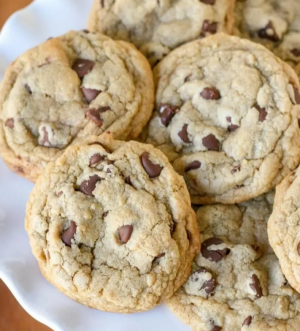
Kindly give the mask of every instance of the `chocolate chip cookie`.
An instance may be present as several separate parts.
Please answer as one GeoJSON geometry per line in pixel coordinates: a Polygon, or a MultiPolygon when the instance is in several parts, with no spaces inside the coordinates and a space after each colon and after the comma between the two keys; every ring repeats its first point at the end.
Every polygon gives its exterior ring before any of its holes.
{"type": "Polygon", "coordinates": [[[235,0],[143,0],[95,0],[93,6],[90,17],[88,27],[92,31],[98,31],[108,35],[114,39],[129,41],[136,45],[148,59],[152,66],[156,64],[173,49],[184,43],[213,34],[217,32],[223,32],[232,33],[234,24],[234,15],[233,11],[235,0]]]}
{"type": "Polygon", "coordinates": [[[270,218],[268,226],[268,231],[271,245],[279,259],[283,271],[290,284],[300,293],[300,231],[299,233],[300,218],[299,214],[300,208],[300,167],[297,170],[288,175],[276,189],[276,193],[273,213],[270,218]]]}
{"type": "Polygon", "coordinates": [[[89,33],[85,31],[77,32],[72,31],[59,38],[52,39],[30,50],[13,62],[7,70],[0,88],[0,153],[4,160],[11,169],[29,179],[34,181],[43,170],[47,163],[56,159],[68,145],[93,134],[98,135],[108,130],[120,139],[136,138],[151,116],[153,108],[154,96],[153,78],[149,64],[144,57],[130,44],[120,41],[114,41],[107,37],[100,34],[89,33]]]}
{"type": "Polygon", "coordinates": [[[244,331],[249,330],[253,331],[278,330],[298,331],[300,323],[300,295],[290,287],[281,270],[278,259],[272,250],[268,242],[267,231],[267,221],[272,209],[270,195],[238,205],[222,205],[206,206],[199,209],[197,213],[202,242],[201,253],[195,257],[189,279],[173,297],[167,301],[168,307],[184,322],[191,326],[194,331],[244,331]]]}
{"type": "Polygon", "coordinates": [[[300,71],[298,65],[300,65],[300,0],[288,0],[284,1],[272,0],[237,0],[237,10],[236,14],[237,18],[237,25],[238,29],[243,36],[263,44],[273,51],[278,56],[289,63],[293,67],[295,68],[300,77],[300,71]]]}
{"type": "Polygon", "coordinates": [[[300,106],[299,80],[293,70],[264,47],[248,40],[221,34],[192,42],[173,51],[153,70],[157,87],[156,110],[149,126],[148,142],[160,148],[169,158],[178,172],[185,177],[194,204],[205,204],[218,202],[230,204],[248,200],[266,192],[276,185],[292,170],[298,166],[300,159],[300,132],[299,128],[300,106]]]}
{"type": "Polygon", "coordinates": [[[194,256],[199,252],[200,244],[195,213],[191,207],[190,198],[183,178],[176,173],[164,155],[151,146],[132,141],[127,143],[112,140],[108,134],[103,134],[100,138],[90,137],[88,143],[71,146],[54,162],[49,163],[44,173],[38,179],[27,206],[26,227],[33,252],[46,279],[68,296],[81,303],[94,308],[106,311],[128,313],[148,310],[173,294],[187,279],[194,256]]]}

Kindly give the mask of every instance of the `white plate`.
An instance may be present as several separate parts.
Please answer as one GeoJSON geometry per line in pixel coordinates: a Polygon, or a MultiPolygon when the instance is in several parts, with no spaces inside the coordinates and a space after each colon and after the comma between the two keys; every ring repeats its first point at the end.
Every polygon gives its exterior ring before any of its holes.
{"type": "MultiPolygon", "coordinates": [[[[90,309],[75,302],[62,294],[52,286],[42,277],[36,261],[31,253],[26,232],[24,228],[24,219],[26,202],[33,185],[9,171],[0,158],[0,276],[26,311],[39,321],[56,331],[161,331],[190,331],[188,327],[184,325],[163,305],[145,313],[125,315],[106,313],[90,309]]],[[[34,46],[50,37],[62,34],[71,29],[81,29],[85,28],[92,0],[36,0],[28,7],[16,13],[8,20],[0,34],[0,80],[2,79],[6,67],[19,55],[29,48],[34,46]]]]}

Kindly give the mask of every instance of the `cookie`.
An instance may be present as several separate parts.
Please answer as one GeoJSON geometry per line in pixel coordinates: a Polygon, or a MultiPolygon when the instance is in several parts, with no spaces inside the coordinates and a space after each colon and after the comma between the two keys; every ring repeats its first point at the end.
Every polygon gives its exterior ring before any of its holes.
{"type": "Polygon", "coordinates": [[[219,34],[192,42],[173,51],[154,69],[155,82],[157,85],[156,110],[149,126],[148,142],[158,147],[167,155],[177,171],[185,178],[194,204],[208,204],[218,202],[227,204],[238,203],[258,196],[268,191],[277,184],[292,170],[298,166],[300,159],[300,139],[299,120],[300,102],[299,81],[294,71],[265,48],[248,40],[223,34],[219,34]]]}
{"type": "Polygon", "coordinates": [[[26,229],[28,233],[32,250],[46,279],[66,295],[75,300],[90,307],[111,312],[131,313],[150,309],[172,295],[187,279],[193,258],[200,248],[199,236],[195,213],[191,207],[189,195],[183,179],[175,172],[165,156],[159,151],[151,146],[132,141],[127,143],[112,140],[107,133],[98,138],[92,136],[87,144],[71,146],[54,162],[49,163],[43,175],[39,177],[28,202],[26,217],[26,229]]]}
{"type": "Polygon", "coordinates": [[[264,330],[291,331],[298,331],[300,323],[300,295],[289,286],[280,268],[279,261],[268,243],[267,230],[267,221],[272,209],[270,202],[267,196],[238,205],[217,205],[201,207],[197,213],[202,242],[201,253],[195,257],[192,268],[192,272],[187,281],[175,295],[166,302],[168,306],[182,321],[191,326],[193,331],[238,331],[243,330],[260,331],[264,330]]]}
{"type": "MultiPolygon", "coordinates": [[[[296,67],[300,64],[300,4],[299,0],[288,0],[284,1],[270,0],[237,0],[237,7],[238,10],[236,14],[237,20],[237,28],[243,36],[265,45],[267,47],[297,70],[300,70],[296,67]]],[[[298,75],[300,76],[300,71],[298,71],[298,75]]]]}
{"type": "Polygon", "coordinates": [[[107,35],[114,39],[129,41],[139,48],[143,54],[147,57],[151,65],[154,66],[173,49],[184,43],[213,34],[217,32],[223,32],[232,33],[234,24],[234,15],[233,11],[235,0],[136,0],[94,0],[93,6],[90,16],[88,27],[91,31],[98,31],[107,35]]]}
{"type": "Polygon", "coordinates": [[[300,293],[300,241],[299,230],[300,218],[299,214],[300,206],[300,201],[299,197],[300,189],[300,167],[297,170],[288,175],[276,189],[276,194],[273,212],[269,220],[268,231],[271,245],[279,259],[283,271],[290,284],[300,293]]]}
{"type": "Polygon", "coordinates": [[[105,36],[84,31],[78,32],[71,31],[64,36],[50,40],[28,51],[11,64],[7,71],[0,87],[0,154],[9,167],[14,171],[33,181],[42,173],[47,163],[56,159],[63,151],[69,145],[94,134],[98,135],[110,130],[118,139],[129,139],[137,137],[151,116],[153,110],[154,94],[153,79],[151,69],[144,56],[128,43],[120,41],[114,41],[105,36]]]}

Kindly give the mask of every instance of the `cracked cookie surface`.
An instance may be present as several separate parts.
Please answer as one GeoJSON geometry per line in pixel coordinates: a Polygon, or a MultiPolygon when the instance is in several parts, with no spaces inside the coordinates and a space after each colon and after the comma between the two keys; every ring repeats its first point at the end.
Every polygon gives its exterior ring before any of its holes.
{"type": "Polygon", "coordinates": [[[274,208],[268,224],[268,232],[270,239],[270,243],[279,259],[283,271],[290,284],[300,293],[300,238],[299,234],[300,218],[300,201],[299,197],[300,191],[300,167],[297,170],[288,175],[276,189],[274,208]]]}
{"type": "Polygon", "coordinates": [[[194,204],[202,204],[218,202],[229,204],[238,203],[256,197],[268,191],[277,184],[292,170],[298,166],[300,159],[300,132],[299,128],[300,108],[299,80],[293,70],[264,47],[247,40],[221,34],[192,42],[173,51],[154,69],[154,76],[157,87],[156,102],[156,110],[149,125],[147,142],[161,149],[173,163],[175,170],[185,177],[194,204]]]}
{"type": "Polygon", "coordinates": [[[195,257],[192,267],[192,272],[188,280],[182,287],[171,299],[167,300],[168,307],[184,322],[191,326],[194,331],[244,331],[248,330],[255,331],[269,330],[284,331],[298,331],[300,323],[300,296],[287,282],[280,268],[279,262],[268,242],[267,231],[267,222],[272,209],[272,193],[235,206],[218,205],[201,207],[197,212],[202,244],[201,253],[195,257]]]}
{"type": "Polygon", "coordinates": [[[300,77],[300,0],[294,0],[279,1],[275,0],[238,0],[236,6],[236,24],[239,34],[254,41],[262,44],[269,48],[278,56],[289,63],[295,70],[300,77]]]}
{"type": "Polygon", "coordinates": [[[43,175],[39,178],[27,204],[26,225],[33,253],[38,260],[42,273],[54,286],[73,299],[85,305],[106,311],[127,313],[143,311],[150,309],[172,295],[187,279],[194,256],[199,252],[200,244],[195,213],[191,207],[189,195],[183,179],[175,172],[165,156],[159,151],[149,145],[133,142],[126,143],[112,140],[109,135],[105,134],[99,138],[91,136],[89,144],[70,146],[64,154],[53,163],[49,163],[43,175]]]}
{"type": "Polygon", "coordinates": [[[93,6],[90,17],[88,27],[92,31],[99,31],[115,39],[129,41],[138,47],[145,55],[153,67],[173,49],[184,43],[213,34],[217,32],[224,32],[231,33],[233,30],[234,16],[233,11],[235,0],[129,0],[95,0],[93,6]]]}
{"type": "Polygon", "coordinates": [[[154,98],[154,89],[151,69],[145,58],[130,44],[120,41],[114,41],[107,37],[100,34],[88,33],[84,31],[78,32],[71,31],[64,36],[50,40],[28,51],[11,64],[6,72],[0,88],[0,154],[11,169],[33,181],[41,173],[48,162],[56,159],[67,146],[81,139],[94,134],[98,135],[106,131],[112,132],[116,138],[123,139],[133,138],[139,135],[152,113],[154,98]]]}

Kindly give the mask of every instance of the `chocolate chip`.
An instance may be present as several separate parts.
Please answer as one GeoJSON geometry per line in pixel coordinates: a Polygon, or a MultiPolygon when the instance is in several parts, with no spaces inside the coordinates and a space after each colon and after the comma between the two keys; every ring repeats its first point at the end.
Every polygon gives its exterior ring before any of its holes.
{"type": "Polygon", "coordinates": [[[199,169],[201,166],[201,162],[197,161],[194,161],[190,163],[185,167],[185,172],[190,172],[188,171],[199,169]]]}
{"type": "Polygon", "coordinates": [[[300,94],[298,89],[293,85],[294,94],[295,100],[295,104],[300,104],[300,94]]]}
{"type": "Polygon", "coordinates": [[[257,275],[253,274],[251,278],[253,282],[254,283],[250,283],[250,286],[252,290],[256,293],[256,297],[258,298],[262,297],[262,294],[263,296],[262,290],[259,279],[258,279],[257,275]]]}
{"type": "Polygon", "coordinates": [[[217,139],[213,134],[209,134],[209,135],[203,138],[202,141],[203,145],[209,150],[218,151],[220,150],[220,143],[217,139]]]}
{"type": "Polygon", "coordinates": [[[90,89],[83,87],[81,88],[84,95],[85,99],[88,103],[92,102],[93,100],[97,98],[97,97],[101,92],[101,91],[94,89],[90,89]]]}
{"type": "Polygon", "coordinates": [[[97,174],[90,176],[88,180],[84,180],[80,185],[80,191],[87,195],[91,195],[95,188],[97,183],[102,180],[101,179],[97,174]]]}
{"type": "MultiPolygon", "coordinates": [[[[106,106],[102,107],[98,107],[98,111],[101,113],[104,113],[111,110],[110,107],[106,106]]],[[[108,130],[107,133],[110,133],[108,130]]]]}
{"type": "Polygon", "coordinates": [[[155,258],[158,259],[165,256],[165,253],[162,253],[160,254],[155,258]]]}
{"type": "Polygon", "coordinates": [[[25,84],[24,87],[30,95],[31,93],[32,95],[32,91],[28,84],[25,84]]]}
{"type": "Polygon", "coordinates": [[[63,191],[60,191],[56,194],[59,198],[63,193],[63,191]]]}
{"type": "Polygon", "coordinates": [[[296,49],[292,49],[291,52],[295,57],[300,57],[300,49],[294,48],[296,49]]]}
{"type": "Polygon", "coordinates": [[[240,127],[237,125],[232,124],[228,126],[228,131],[230,132],[234,131],[240,127]]]}
{"type": "Polygon", "coordinates": [[[252,321],[252,317],[250,316],[249,316],[244,320],[243,325],[244,326],[249,326],[250,325],[252,321]]]}
{"type": "Polygon", "coordinates": [[[105,156],[100,155],[102,154],[96,153],[98,154],[93,154],[95,155],[91,156],[89,164],[90,167],[93,167],[94,166],[105,159],[105,156]]]}
{"type": "Polygon", "coordinates": [[[298,118],[298,126],[300,129],[300,118],[298,118]]]}
{"type": "Polygon", "coordinates": [[[216,0],[201,0],[199,1],[205,4],[212,5],[214,5],[216,0]]]}
{"type": "Polygon", "coordinates": [[[211,261],[217,262],[221,261],[224,257],[230,253],[230,249],[227,248],[223,249],[219,249],[213,250],[211,248],[210,250],[211,246],[223,244],[223,240],[213,237],[204,241],[201,246],[201,253],[203,257],[211,261]]]}
{"type": "Polygon", "coordinates": [[[125,183],[132,186],[132,185],[131,181],[130,176],[127,176],[125,179],[125,183]]]}
{"type": "Polygon", "coordinates": [[[220,92],[215,88],[213,87],[207,87],[203,89],[203,90],[200,94],[204,99],[209,100],[217,100],[221,98],[220,92]]]}
{"type": "Polygon", "coordinates": [[[105,0],[100,0],[101,7],[104,8],[105,6],[105,0]]]}
{"type": "MultiPolygon", "coordinates": [[[[200,289],[200,290],[204,289],[207,294],[208,294],[212,293],[215,289],[216,285],[216,282],[213,276],[212,278],[207,281],[205,281],[200,289]]],[[[208,271],[204,268],[199,268],[198,270],[194,272],[194,274],[203,273],[208,273],[208,271]]]]}
{"type": "Polygon", "coordinates": [[[187,143],[191,143],[190,139],[189,139],[187,130],[188,126],[188,124],[184,124],[181,131],[178,134],[178,135],[181,139],[183,142],[187,143]]]}
{"type": "Polygon", "coordinates": [[[82,78],[86,75],[91,72],[95,64],[95,62],[88,60],[82,59],[78,59],[74,64],[72,68],[78,75],[81,79],[82,78]]]}
{"type": "Polygon", "coordinates": [[[121,227],[118,230],[119,237],[122,244],[126,244],[129,240],[133,231],[133,226],[131,225],[125,225],[121,227]]]}
{"type": "Polygon", "coordinates": [[[105,171],[108,173],[112,173],[112,172],[109,168],[105,171]]]}
{"type": "Polygon", "coordinates": [[[179,107],[165,104],[160,104],[158,110],[159,116],[161,119],[162,124],[166,127],[168,126],[172,118],[176,113],[176,111],[178,108],[179,107]]]}
{"type": "Polygon", "coordinates": [[[251,245],[251,246],[257,253],[259,250],[259,246],[257,245],[251,245]]]}
{"type": "Polygon", "coordinates": [[[151,179],[159,176],[160,175],[163,168],[158,164],[154,164],[149,158],[149,154],[148,152],[144,152],[141,156],[141,160],[143,167],[151,179]]]}
{"type": "Polygon", "coordinates": [[[297,250],[299,255],[300,255],[300,241],[297,246],[297,250]]]}
{"type": "Polygon", "coordinates": [[[235,189],[238,189],[244,187],[244,185],[242,184],[241,185],[237,185],[233,188],[235,189]]]}
{"type": "Polygon", "coordinates": [[[270,21],[269,21],[265,28],[258,30],[258,36],[263,39],[267,39],[273,41],[273,42],[277,42],[280,40],[276,32],[272,22],[270,21]]]}
{"type": "Polygon", "coordinates": [[[61,236],[62,241],[68,246],[71,247],[71,240],[74,239],[74,238],[76,231],[77,226],[76,225],[74,221],[72,221],[71,220],[70,225],[66,230],[65,229],[61,236]]]}
{"type": "Polygon", "coordinates": [[[86,116],[91,120],[98,126],[101,127],[103,125],[103,121],[100,114],[100,111],[96,109],[90,109],[86,112],[86,116]]]}
{"type": "Polygon", "coordinates": [[[215,280],[216,279],[212,278],[209,280],[204,282],[201,288],[201,290],[204,289],[207,294],[209,294],[213,292],[215,288],[216,284],[215,285],[215,280]]]}
{"type": "Polygon", "coordinates": [[[261,108],[257,103],[253,106],[259,111],[259,122],[263,122],[265,120],[268,113],[267,113],[265,108],[261,108]]]}
{"type": "Polygon", "coordinates": [[[217,326],[216,325],[209,331],[220,331],[222,328],[223,327],[217,326]]]}
{"type": "Polygon", "coordinates": [[[24,173],[24,171],[22,167],[17,167],[15,168],[17,173],[25,174],[24,173]]]}
{"type": "Polygon", "coordinates": [[[231,170],[231,174],[233,174],[241,170],[241,165],[238,165],[231,170]]]}
{"type": "MultiPolygon", "coordinates": [[[[228,127],[228,131],[230,132],[234,131],[239,128],[239,126],[234,124],[230,124],[228,127]]],[[[231,117],[226,117],[226,121],[229,123],[231,123],[231,119],[232,121],[231,117]]]]}
{"type": "Polygon", "coordinates": [[[81,31],[87,34],[91,31],[88,31],[90,30],[84,29],[81,31]]]}
{"type": "Polygon", "coordinates": [[[49,140],[49,135],[47,130],[46,127],[42,127],[42,132],[43,136],[41,140],[39,140],[39,145],[42,146],[47,147],[51,147],[51,144],[49,140]]]}
{"type": "Polygon", "coordinates": [[[162,253],[160,254],[154,258],[155,259],[151,262],[153,263],[158,262],[156,261],[165,256],[165,253],[162,253]]]}
{"type": "Polygon", "coordinates": [[[216,22],[209,22],[208,20],[204,20],[202,28],[202,32],[207,32],[213,34],[215,34],[217,31],[218,26],[216,22]]]}
{"type": "Polygon", "coordinates": [[[10,128],[11,129],[15,128],[14,127],[14,119],[12,118],[10,118],[6,120],[5,125],[5,126],[10,128]]]}

